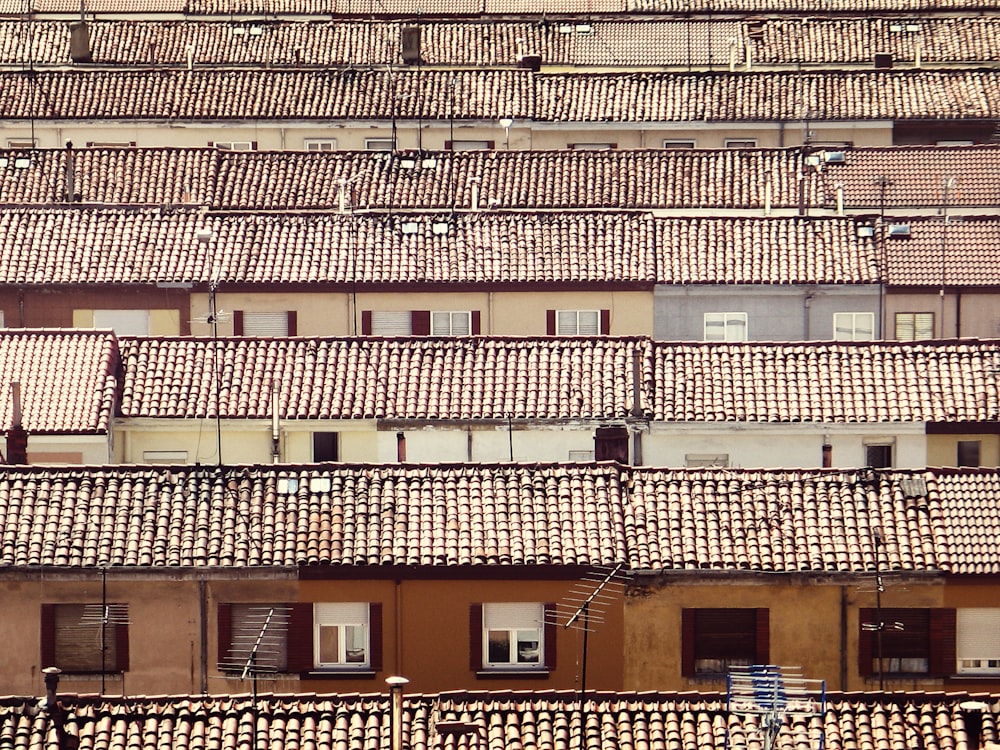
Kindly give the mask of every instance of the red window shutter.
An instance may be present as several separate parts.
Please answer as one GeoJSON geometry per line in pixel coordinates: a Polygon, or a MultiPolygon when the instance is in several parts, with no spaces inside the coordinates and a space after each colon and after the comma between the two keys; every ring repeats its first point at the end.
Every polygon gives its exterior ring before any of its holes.
{"type": "Polygon", "coordinates": [[[444,149],[447,150],[452,150],[453,146],[453,142],[450,140],[446,140],[444,143],[444,149]]]}
{"type": "Polygon", "coordinates": [[[362,310],[362,335],[372,335],[372,310],[362,310]]]}
{"type": "Polygon", "coordinates": [[[118,672],[125,672],[129,671],[130,656],[129,647],[129,633],[127,624],[124,623],[115,625],[115,633],[116,661],[113,669],[118,672]]]}
{"type": "Polygon", "coordinates": [[[295,603],[288,605],[290,609],[287,638],[287,671],[292,672],[303,672],[308,671],[314,667],[313,652],[313,603],[295,603]]]}
{"type": "Polygon", "coordinates": [[[257,151],[258,147],[258,142],[256,141],[252,141],[251,144],[251,150],[257,151]]]}
{"type": "Polygon", "coordinates": [[[298,336],[297,327],[297,311],[293,311],[286,312],[287,318],[287,332],[289,336],[298,336]]]}
{"type": "Polygon", "coordinates": [[[218,643],[217,663],[221,665],[226,662],[229,656],[232,634],[232,605],[228,603],[218,605],[217,615],[218,643]]]}
{"type": "Polygon", "coordinates": [[[755,630],[756,646],[756,655],[755,664],[765,665],[770,663],[769,644],[769,609],[765,608],[758,608],[756,611],[756,626],[755,630]]]}
{"type": "Polygon", "coordinates": [[[214,146],[214,142],[212,141],[208,141],[207,145],[209,146],[207,147],[212,147],[214,146]]]}
{"type": "Polygon", "coordinates": [[[374,602],[369,605],[369,656],[370,666],[373,671],[381,671],[383,667],[383,606],[381,602],[374,602]]]}
{"type": "Polygon", "coordinates": [[[600,312],[600,331],[602,335],[610,335],[610,309],[602,309],[600,312]]]}
{"type": "Polygon", "coordinates": [[[952,608],[935,608],[930,610],[930,621],[929,625],[930,637],[929,674],[933,676],[942,677],[954,674],[957,665],[956,642],[957,627],[956,622],[956,610],[952,608]]]}
{"type": "Polygon", "coordinates": [[[234,336],[242,336],[244,333],[244,313],[240,310],[235,310],[233,314],[233,318],[234,336]]]}
{"type": "Polygon", "coordinates": [[[694,676],[695,672],[695,610],[686,608],[682,612],[681,674],[684,676],[694,676]]]}
{"type": "Polygon", "coordinates": [[[431,329],[431,318],[430,311],[411,311],[411,333],[414,335],[419,335],[423,336],[430,335],[431,329]]]}
{"type": "Polygon", "coordinates": [[[556,603],[546,603],[544,606],[544,613],[543,617],[544,627],[544,664],[547,670],[554,670],[557,665],[557,647],[556,640],[557,636],[556,613],[556,603]]]}
{"type": "Polygon", "coordinates": [[[473,671],[480,671],[483,666],[483,605],[479,603],[470,604],[469,632],[470,638],[470,669],[473,671]]]}
{"type": "Polygon", "coordinates": [[[41,604],[41,668],[56,666],[55,661],[55,643],[56,639],[55,626],[55,605],[51,604],[41,604]]]}
{"type": "Polygon", "coordinates": [[[864,677],[870,677],[874,674],[873,667],[874,639],[875,635],[874,631],[865,630],[864,626],[875,622],[875,610],[868,608],[860,608],[859,613],[858,660],[858,670],[860,675],[864,677]]]}
{"type": "Polygon", "coordinates": [[[481,312],[477,310],[471,311],[471,335],[479,335],[481,332],[481,312]]]}
{"type": "Polygon", "coordinates": [[[546,331],[547,335],[556,335],[556,311],[554,310],[547,310],[546,315],[546,331]]]}

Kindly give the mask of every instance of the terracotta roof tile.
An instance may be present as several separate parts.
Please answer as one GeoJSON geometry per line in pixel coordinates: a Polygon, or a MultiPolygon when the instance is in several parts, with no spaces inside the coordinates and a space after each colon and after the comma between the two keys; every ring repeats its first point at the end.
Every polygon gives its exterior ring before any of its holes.
{"type": "Polygon", "coordinates": [[[91,434],[108,432],[114,414],[117,395],[116,369],[118,362],[118,347],[114,336],[107,332],[0,329],[0,430],[8,430],[12,424],[11,382],[20,382],[22,413],[22,426],[30,433],[91,434]]]}
{"type": "Polygon", "coordinates": [[[194,210],[57,208],[53,209],[0,209],[0,245],[7,249],[0,261],[0,284],[196,282],[385,283],[645,283],[871,283],[880,280],[873,239],[857,237],[853,221],[840,219],[657,219],[648,214],[594,213],[467,213],[456,216],[413,214],[394,219],[380,215],[202,213],[194,210]],[[214,235],[210,249],[193,239],[203,229],[214,235]]]}
{"type": "Polygon", "coordinates": [[[660,421],[818,422],[835,423],[868,422],[941,422],[994,420],[1000,416],[1000,393],[994,373],[1000,363],[1000,343],[964,341],[920,344],[878,343],[850,344],[678,344],[653,342],[652,371],[645,376],[652,391],[653,419],[660,421]]]}
{"type": "Polygon", "coordinates": [[[426,119],[493,120],[504,117],[541,122],[680,122],[797,121],[805,118],[829,121],[849,120],[990,119],[1000,110],[997,70],[830,71],[818,72],[533,74],[522,70],[467,71],[354,69],[330,71],[212,69],[143,71],[104,69],[100,70],[39,71],[29,77],[18,71],[0,73],[0,108],[11,119],[105,120],[166,119],[185,121],[218,120],[315,120],[426,119]]]}
{"type": "MultiPolygon", "coordinates": [[[[704,750],[724,750],[734,744],[753,746],[760,743],[759,719],[726,711],[726,695],[589,692],[584,710],[575,692],[484,691],[405,695],[403,703],[403,744],[420,750],[437,745],[463,750],[478,747],[476,732],[453,740],[439,736],[434,725],[440,721],[459,721],[484,726],[484,750],[513,745],[524,750],[564,750],[574,746],[582,709],[588,718],[588,749],[611,745],[622,750],[657,750],[698,747],[704,750]]],[[[60,698],[70,711],[66,729],[90,750],[110,750],[125,746],[138,750],[160,750],[166,746],[234,750],[250,743],[250,727],[260,747],[341,748],[345,750],[369,750],[387,745],[389,704],[385,695],[259,695],[144,697],[78,697],[60,692],[60,698]]],[[[902,691],[889,694],[828,694],[825,714],[816,718],[788,717],[773,743],[775,750],[815,747],[823,736],[830,747],[881,750],[917,746],[930,749],[962,746],[969,732],[961,703],[972,698],[988,706],[981,716],[984,737],[997,724],[997,697],[988,695],[907,693],[902,691]]],[[[5,698],[0,703],[0,735],[9,738],[12,747],[35,749],[49,744],[50,722],[23,716],[24,698],[5,698]]]]}
{"type": "Polygon", "coordinates": [[[268,419],[271,409],[267,385],[273,377],[282,382],[280,410],[285,419],[503,419],[511,412],[518,418],[561,419],[603,419],[625,417],[631,409],[631,373],[634,352],[643,358],[642,407],[654,420],[666,422],[978,422],[998,419],[1000,400],[995,373],[1000,362],[1000,346],[997,342],[728,344],[651,342],[640,338],[422,338],[389,339],[369,338],[223,339],[216,345],[211,340],[184,338],[124,338],[120,344],[125,375],[121,411],[127,417],[202,418],[216,415],[213,357],[217,351],[239,377],[222,389],[222,415],[226,418],[268,419]],[[293,377],[309,383],[309,387],[291,387],[293,377]]]}
{"type": "Polygon", "coordinates": [[[904,221],[910,228],[909,238],[887,237],[885,243],[888,284],[894,286],[971,287],[1000,286],[1000,219],[976,219],[949,217],[947,223],[941,219],[913,219],[904,221]]]}

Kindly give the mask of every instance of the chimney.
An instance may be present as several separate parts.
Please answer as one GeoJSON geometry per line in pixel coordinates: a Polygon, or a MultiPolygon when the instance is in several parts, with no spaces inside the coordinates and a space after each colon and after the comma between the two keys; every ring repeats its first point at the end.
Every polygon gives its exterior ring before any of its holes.
{"type": "Polygon", "coordinates": [[[825,441],[822,447],[822,468],[832,468],[832,445],[825,441]]]}
{"type": "Polygon", "coordinates": [[[28,436],[22,425],[20,390],[19,382],[15,381],[11,383],[12,415],[11,427],[7,431],[6,445],[7,453],[7,463],[13,465],[22,465],[27,464],[27,448],[28,436]]]}
{"type": "Polygon", "coordinates": [[[401,463],[406,461],[406,438],[404,432],[401,431],[396,433],[397,447],[397,461],[401,463]]]}

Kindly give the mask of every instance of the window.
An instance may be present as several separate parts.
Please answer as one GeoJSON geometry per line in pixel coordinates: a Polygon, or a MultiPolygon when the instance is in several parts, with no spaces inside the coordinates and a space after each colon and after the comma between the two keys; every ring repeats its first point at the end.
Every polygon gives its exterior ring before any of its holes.
{"type": "Polygon", "coordinates": [[[694,149],[696,146],[696,142],[692,140],[663,140],[663,149],[674,150],[694,149]]]}
{"type": "Polygon", "coordinates": [[[164,465],[187,464],[187,451],[178,451],[152,450],[150,451],[143,451],[143,462],[147,464],[164,465]]]}
{"type": "Polygon", "coordinates": [[[598,427],[595,432],[595,461],[615,461],[626,465],[629,461],[629,433],[626,427],[598,427]]]}
{"type": "Polygon", "coordinates": [[[1000,674],[1000,608],[971,608],[957,610],[957,648],[958,672],[969,674],[1000,674]]]}
{"type": "Polygon", "coordinates": [[[233,315],[234,335],[239,336],[292,336],[297,335],[297,311],[269,312],[243,311],[236,310],[233,315]]]}
{"type": "Polygon", "coordinates": [[[480,311],[443,311],[433,312],[424,310],[402,311],[380,311],[362,310],[362,334],[384,336],[469,335],[478,335],[480,331],[480,311]]]}
{"type": "Polygon", "coordinates": [[[471,320],[472,316],[469,311],[436,311],[431,313],[431,334],[436,336],[467,335],[471,334],[471,320]]]}
{"type": "Polygon", "coordinates": [[[208,145],[210,147],[214,145],[217,149],[233,151],[253,151],[257,149],[257,142],[255,141],[248,142],[236,141],[230,141],[228,142],[209,142],[208,145]]]}
{"type": "Polygon", "coordinates": [[[100,603],[83,604],[43,604],[41,611],[41,657],[43,666],[57,666],[65,672],[75,673],[127,672],[129,657],[128,628],[128,605],[123,603],[109,603],[106,608],[100,603]]]}
{"type": "Polygon", "coordinates": [[[35,147],[35,141],[32,139],[9,139],[7,141],[7,148],[12,149],[31,149],[35,147]]]}
{"type": "Polygon", "coordinates": [[[910,341],[934,338],[934,313],[930,312],[920,313],[895,313],[895,338],[900,341],[910,341]]]}
{"type": "Polygon", "coordinates": [[[367,668],[370,662],[369,641],[369,603],[315,603],[314,608],[314,663],[316,667],[334,667],[367,668]]]}
{"type": "Polygon", "coordinates": [[[610,327],[610,310],[548,310],[547,315],[547,335],[608,335],[610,327]]]}
{"type": "Polygon", "coordinates": [[[5,324],[5,314],[3,310],[0,310],[0,328],[2,328],[6,327],[5,324]]]}
{"type": "Polygon", "coordinates": [[[741,312],[727,312],[723,313],[704,313],[704,341],[714,341],[738,342],[747,340],[747,313],[741,312]]]}
{"type": "Polygon", "coordinates": [[[569,149],[580,150],[593,150],[602,151],[613,150],[617,148],[617,144],[609,142],[579,142],[567,144],[569,149]]]}
{"type": "Polygon", "coordinates": [[[886,608],[881,609],[881,621],[884,625],[881,634],[881,654],[879,654],[878,619],[876,609],[864,608],[859,610],[859,673],[863,676],[910,676],[915,675],[942,676],[955,670],[955,644],[956,618],[954,609],[886,608]]]}
{"type": "Polygon", "coordinates": [[[957,443],[957,466],[962,467],[980,467],[981,440],[959,440],[957,443]]]}
{"type": "Polygon", "coordinates": [[[726,139],[724,144],[726,148],[732,149],[755,148],[757,147],[757,139],[726,139]]]}
{"type": "Polygon", "coordinates": [[[103,329],[112,329],[117,336],[132,335],[149,335],[149,310],[94,310],[94,328],[103,329]]]}
{"type": "Polygon", "coordinates": [[[595,460],[595,451],[591,450],[570,450],[568,453],[568,460],[572,462],[591,462],[595,460]]]}
{"type": "Polygon", "coordinates": [[[304,139],[304,147],[306,151],[325,152],[335,151],[337,148],[337,143],[336,139],[304,139]]]}
{"type": "Polygon", "coordinates": [[[874,339],[874,313],[854,312],[834,313],[834,339],[838,341],[869,341],[874,339]]]}
{"type": "Polygon", "coordinates": [[[365,150],[386,151],[393,151],[393,143],[392,139],[382,138],[367,138],[365,141],[365,150]]]}
{"type": "Polygon", "coordinates": [[[493,149],[495,145],[494,141],[482,140],[455,140],[453,141],[445,141],[445,149],[455,151],[488,150],[493,149]]]}
{"type": "Polygon", "coordinates": [[[733,666],[745,666],[753,664],[767,664],[769,660],[769,610],[756,608],[700,608],[682,610],[682,674],[686,676],[722,676],[733,666]]]}
{"type": "Polygon", "coordinates": [[[865,466],[873,468],[891,468],[893,464],[893,445],[889,443],[873,443],[865,445],[865,466]]]}
{"type": "Polygon", "coordinates": [[[313,462],[333,462],[338,461],[338,433],[334,432],[315,432],[312,434],[313,446],[313,462]]]}
{"type": "Polygon", "coordinates": [[[220,670],[240,673],[250,659],[258,672],[285,672],[288,664],[289,625],[291,608],[288,604],[242,603],[220,605],[219,618],[220,639],[225,638],[225,644],[220,643],[220,670]]]}
{"type": "Polygon", "coordinates": [[[729,454],[685,454],[685,466],[693,468],[710,467],[729,467],[729,454]]]}
{"type": "Polygon", "coordinates": [[[115,141],[90,141],[86,143],[87,148],[102,148],[109,149],[132,148],[136,146],[136,142],[131,141],[127,142],[115,141]]]}
{"type": "Polygon", "coordinates": [[[555,668],[555,645],[554,604],[528,603],[477,603],[470,607],[470,666],[475,671],[544,671],[555,668]]]}

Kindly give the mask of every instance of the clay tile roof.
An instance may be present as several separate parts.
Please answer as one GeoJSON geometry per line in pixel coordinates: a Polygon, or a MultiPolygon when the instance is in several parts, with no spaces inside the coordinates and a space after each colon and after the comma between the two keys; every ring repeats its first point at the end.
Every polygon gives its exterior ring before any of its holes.
{"type": "Polygon", "coordinates": [[[955,178],[947,199],[951,212],[993,209],[1000,201],[1000,146],[902,147],[846,150],[842,162],[820,161],[820,168],[806,164],[800,149],[433,152],[427,160],[407,151],[394,158],[383,152],[235,152],[206,149],[89,148],[24,151],[0,149],[0,205],[51,204],[67,201],[67,165],[72,157],[75,194],[83,204],[205,205],[217,209],[291,210],[340,208],[342,189],[346,208],[370,210],[467,210],[474,207],[497,210],[632,209],[682,210],[695,208],[742,209],[797,209],[802,198],[806,208],[836,209],[837,186],[843,187],[845,205],[855,210],[942,207],[942,179],[955,178]]]}
{"type": "Polygon", "coordinates": [[[651,371],[645,376],[651,389],[652,418],[657,421],[813,422],[818,423],[888,422],[951,422],[996,420],[1000,414],[1000,393],[997,389],[995,373],[1000,362],[1000,342],[959,341],[917,344],[885,343],[705,344],[652,343],[651,371]]]}
{"type": "MultiPolygon", "coordinates": [[[[613,746],[622,750],[693,747],[703,750],[725,750],[734,743],[759,744],[759,717],[727,712],[725,694],[687,694],[590,692],[583,710],[577,692],[499,691],[405,695],[403,703],[403,745],[425,748],[438,743],[460,748],[476,747],[476,735],[445,740],[435,729],[437,721],[461,721],[482,725],[489,735],[489,747],[511,746],[531,750],[573,747],[573,733],[584,710],[595,739],[587,747],[613,746]]],[[[69,713],[66,730],[90,750],[112,750],[125,744],[136,750],[159,750],[166,747],[211,747],[220,750],[236,750],[247,745],[251,726],[258,746],[358,750],[386,747],[390,706],[386,695],[258,695],[138,697],[122,698],[59,694],[69,713]]],[[[906,693],[901,691],[888,694],[828,694],[826,711],[819,717],[789,717],[774,742],[775,750],[815,747],[823,736],[831,747],[886,749],[918,746],[926,749],[959,745],[973,731],[960,704],[972,698],[987,705],[985,712],[975,714],[985,736],[995,726],[1000,709],[995,695],[906,693]]],[[[40,748],[49,744],[50,722],[23,716],[24,698],[0,698],[0,732],[15,748],[40,748]]]]}
{"type": "Polygon", "coordinates": [[[134,209],[0,209],[0,284],[207,282],[214,280],[237,283],[367,283],[590,284],[721,283],[871,283],[880,280],[873,239],[857,237],[853,221],[838,219],[658,219],[639,213],[560,213],[556,214],[475,212],[456,215],[413,214],[393,219],[382,215],[201,213],[193,210],[134,209]],[[214,236],[211,252],[194,238],[207,228],[214,236]]]}
{"type": "Polygon", "coordinates": [[[919,219],[906,221],[910,228],[910,237],[889,237],[885,240],[887,280],[891,286],[975,287],[1000,285],[1000,221],[995,218],[977,219],[949,217],[947,223],[941,219],[919,219]]]}
{"type": "Polygon", "coordinates": [[[217,412],[213,356],[221,356],[227,372],[232,368],[236,379],[221,390],[221,414],[224,418],[263,419],[271,415],[270,386],[273,379],[280,383],[280,411],[284,419],[506,419],[510,414],[519,419],[609,419],[625,417],[630,407],[633,354],[646,348],[643,340],[626,338],[391,338],[332,339],[308,338],[276,339],[236,338],[219,341],[187,338],[128,338],[121,341],[125,380],[121,409],[123,416],[172,418],[213,417],[217,412]]]}
{"type": "Polygon", "coordinates": [[[990,498],[996,498],[1000,492],[1000,475],[994,471],[958,471],[948,474],[928,475],[927,486],[932,497],[936,497],[939,508],[933,531],[937,537],[943,537],[940,544],[942,564],[955,574],[1000,574],[1000,549],[996,543],[1000,530],[1000,507],[990,498]]]}
{"type": "Polygon", "coordinates": [[[114,413],[117,391],[118,346],[114,335],[108,332],[0,329],[0,430],[8,430],[12,424],[11,382],[20,383],[23,428],[29,433],[91,434],[108,432],[114,413]]]}
{"type": "Polygon", "coordinates": [[[157,567],[350,565],[354,566],[583,565],[613,564],[625,560],[620,471],[616,465],[523,466],[507,465],[412,466],[395,464],[383,466],[231,467],[113,467],[79,473],[58,469],[11,469],[0,474],[0,510],[6,520],[0,551],[0,566],[49,565],[78,567],[100,565],[157,567]],[[231,528],[246,528],[251,541],[232,539],[231,528]],[[91,509],[86,513],[66,512],[79,506],[91,509]]]}
{"type": "Polygon", "coordinates": [[[936,70],[706,73],[581,73],[535,74],[522,70],[312,70],[214,69],[139,71],[110,68],[98,70],[44,70],[27,77],[19,71],[0,72],[0,107],[10,119],[83,120],[314,120],[428,119],[489,120],[506,117],[544,122],[679,122],[800,121],[808,111],[810,119],[830,121],[851,120],[990,119],[1000,110],[998,70],[936,70]]]}

